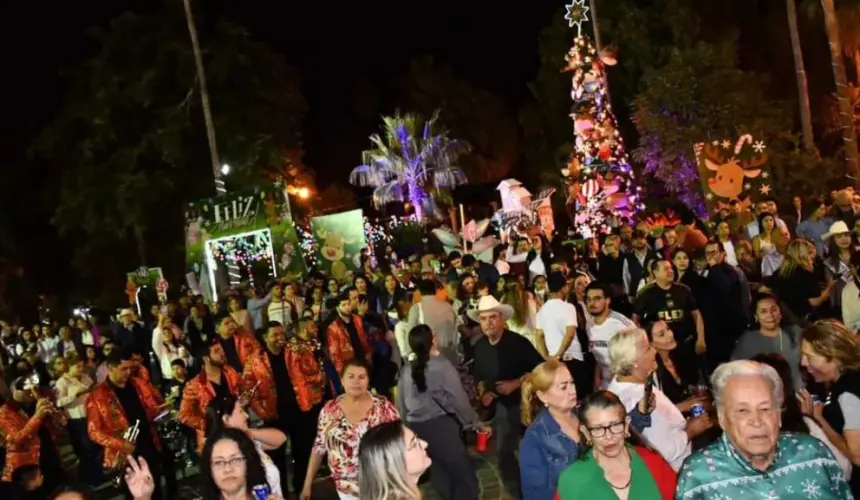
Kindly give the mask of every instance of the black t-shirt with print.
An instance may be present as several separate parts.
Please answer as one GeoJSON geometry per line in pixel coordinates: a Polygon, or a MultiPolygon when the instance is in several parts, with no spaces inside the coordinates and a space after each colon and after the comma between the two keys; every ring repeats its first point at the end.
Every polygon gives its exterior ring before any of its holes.
{"type": "Polygon", "coordinates": [[[672,331],[678,344],[694,342],[697,336],[696,327],[692,312],[699,309],[691,289],[684,284],[673,284],[668,291],[652,283],[643,289],[637,296],[634,305],[634,314],[638,317],[641,324],[646,325],[658,320],[665,320],[672,331]]]}

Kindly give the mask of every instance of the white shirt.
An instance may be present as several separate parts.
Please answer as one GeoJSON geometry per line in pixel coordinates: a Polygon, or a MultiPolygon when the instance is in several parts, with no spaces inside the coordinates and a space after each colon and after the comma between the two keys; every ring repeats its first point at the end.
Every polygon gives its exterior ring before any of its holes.
{"type": "Polygon", "coordinates": [[[738,266],[738,263],[734,246],[733,242],[729,241],[724,241],[722,244],[726,254],[726,262],[733,266],[738,266]]]}
{"type": "Polygon", "coordinates": [[[88,393],[76,397],[76,393],[89,388],[93,385],[93,381],[86,374],[82,374],[81,380],[77,380],[65,374],[57,380],[54,390],[56,397],[56,403],[58,408],[64,408],[67,412],[70,419],[86,419],[86,402],[88,398],[88,393]]]}
{"type": "Polygon", "coordinates": [[[615,311],[610,310],[609,314],[602,324],[596,324],[593,318],[586,323],[586,329],[589,340],[589,348],[601,370],[601,389],[605,389],[613,378],[610,369],[608,342],[618,333],[627,329],[634,328],[635,324],[625,316],[615,311]]]}
{"type": "MultiPolygon", "coordinates": [[[[680,469],[684,461],[691,453],[691,446],[686,431],[686,420],[678,409],[658,388],[654,387],[653,392],[655,399],[655,408],[651,415],[651,426],[644,429],[643,436],[649,445],[659,453],[676,472],[680,469]]],[[[617,395],[624,405],[628,413],[643,399],[645,385],[640,383],[620,382],[615,377],[606,389],[617,395]]]]}
{"type": "MultiPolygon", "coordinates": [[[[561,347],[567,328],[577,326],[577,316],[575,306],[560,299],[553,298],[546,301],[537,314],[537,328],[543,332],[546,346],[550,356],[556,355],[561,347]]],[[[575,335],[566,352],[561,356],[565,361],[575,359],[580,361],[584,360],[582,348],[577,337],[575,335]]]]}
{"type": "Polygon", "coordinates": [[[90,330],[83,330],[81,333],[81,341],[82,345],[87,346],[95,346],[95,340],[93,335],[90,330]]]}
{"type": "Polygon", "coordinates": [[[267,309],[268,317],[269,321],[275,321],[280,323],[285,327],[286,327],[292,324],[292,315],[291,311],[294,303],[296,308],[295,312],[297,316],[301,315],[303,309],[303,305],[298,297],[291,300],[283,298],[279,300],[273,298],[267,309]]]}
{"type": "Polygon", "coordinates": [[[827,437],[823,430],[811,417],[803,416],[803,419],[809,429],[810,435],[818,439],[828,447],[843,470],[846,479],[850,479],[852,474],[853,466],[851,462],[827,437]]]}
{"type": "Polygon", "coordinates": [[[537,304],[530,294],[527,303],[527,312],[524,324],[520,325],[514,324],[513,318],[507,321],[506,328],[527,338],[534,346],[536,343],[534,332],[536,327],[537,317],[537,304]]]}
{"type": "Polygon", "coordinates": [[[505,261],[500,259],[495,261],[495,266],[500,275],[505,275],[510,273],[510,265],[505,261]]]}
{"type": "Polygon", "coordinates": [[[53,337],[45,337],[39,340],[38,343],[40,347],[40,354],[41,360],[48,365],[54,357],[58,355],[60,339],[57,335],[53,337]]]}
{"type": "Polygon", "coordinates": [[[171,380],[174,378],[172,368],[172,362],[177,359],[181,359],[186,363],[186,367],[192,367],[194,360],[184,345],[175,345],[162,342],[160,349],[157,355],[161,367],[162,378],[171,380]]]}
{"type": "Polygon", "coordinates": [[[280,480],[280,473],[277,467],[273,461],[265,451],[261,443],[257,441],[253,441],[256,448],[260,456],[264,469],[267,481],[271,489],[271,493],[281,498],[282,494],[280,480]]]}

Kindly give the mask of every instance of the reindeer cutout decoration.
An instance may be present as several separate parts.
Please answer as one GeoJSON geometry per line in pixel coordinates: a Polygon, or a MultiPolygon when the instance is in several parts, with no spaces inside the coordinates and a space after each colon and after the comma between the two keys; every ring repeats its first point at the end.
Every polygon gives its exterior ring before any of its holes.
{"type": "Polygon", "coordinates": [[[769,156],[763,151],[767,148],[762,141],[755,142],[752,136],[748,134],[741,137],[734,146],[728,140],[697,144],[695,148],[696,156],[705,196],[714,211],[727,207],[732,200],[740,201],[744,207],[749,206],[756,195],[770,195],[771,188],[769,184],[770,170],[765,168],[769,161],[769,156]]]}

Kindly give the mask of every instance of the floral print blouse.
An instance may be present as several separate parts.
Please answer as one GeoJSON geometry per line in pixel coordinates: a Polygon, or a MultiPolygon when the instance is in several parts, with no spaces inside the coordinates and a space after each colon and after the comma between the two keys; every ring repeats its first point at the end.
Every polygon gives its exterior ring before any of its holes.
{"type": "Polygon", "coordinates": [[[359,459],[358,450],[360,440],[367,430],[379,424],[399,420],[400,416],[394,405],[386,399],[372,394],[373,401],[372,406],[362,420],[356,425],[351,424],[342,410],[340,403],[344,395],[330,401],[323,407],[319,417],[317,434],[314,445],[314,452],[319,455],[327,454],[329,467],[338,492],[357,497],[359,493],[358,484],[359,459]]]}

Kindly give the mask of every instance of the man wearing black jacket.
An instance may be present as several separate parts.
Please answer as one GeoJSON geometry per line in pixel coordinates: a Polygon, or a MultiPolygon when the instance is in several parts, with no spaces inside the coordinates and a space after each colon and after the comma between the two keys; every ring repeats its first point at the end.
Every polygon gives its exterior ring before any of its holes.
{"type": "Polygon", "coordinates": [[[719,364],[729,361],[737,340],[746,329],[749,322],[748,311],[744,306],[743,294],[749,294],[749,289],[744,291],[738,270],[725,261],[726,255],[722,242],[712,240],[705,245],[705,254],[708,265],[705,277],[705,293],[708,299],[700,303],[705,329],[709,370],[714,370],[719,364]]]}

